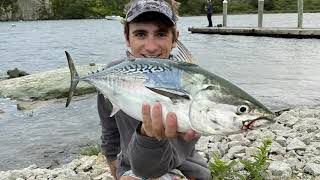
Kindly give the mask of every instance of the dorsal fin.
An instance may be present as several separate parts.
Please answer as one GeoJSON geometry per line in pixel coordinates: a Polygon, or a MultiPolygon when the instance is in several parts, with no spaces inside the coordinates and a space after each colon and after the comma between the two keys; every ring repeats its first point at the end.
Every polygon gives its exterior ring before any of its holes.
{"type": "Polygon", "coordinates": [[[131,52],[127,50],[126,53],[127,58],[130,60],[134,60],[135,58],[131,52]]]}
{"type": "Polygon", "coordinates": [[[192,55],[190,51],[178,40],[177,39],[177,43],[178,53],[175,55],[173,55],[173,60],[179,62],[195,63],[195,60],[192,55]]]}

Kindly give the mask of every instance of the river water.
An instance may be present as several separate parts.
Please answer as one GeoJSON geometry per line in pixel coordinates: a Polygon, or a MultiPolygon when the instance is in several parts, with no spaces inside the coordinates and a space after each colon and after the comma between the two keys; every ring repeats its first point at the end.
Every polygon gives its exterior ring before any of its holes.
{"type": "MultiPolygon", "coordinates": [[[[205,16],[198,17],[181,17],[179,23],[180,39],[192,53],[200,66],[233,82],[251,94],[274,110],[295,106],[306,105],[320,105],[320,39],[291,39],[226,35],[190,34],[186,29],[191,26],[207,26],[207,21],[205,16]]],[[[72,102],[69,108],[64,108],[64,100],[51,102],[46,105],[31,111],[22,112],[16,110],[16,102],[8,99],[0,99],[0,107],[5,113],[0,115],[0,170],[22,168],[35,163],[42,167],[68,162],[78,155],[80,147],[99,142],[100,130],[96,107],[95,95],[89,95],[72,102]]],[[[77,64],[100,63],[107,63],[123,57],[126,49],[122,35],[122,26],[118,21],[97,20],[59,20],[61,21],[0,22],[0,73],[16,67],[31,73],[40,72],[67,66],[64,50],[70,51],[77,64]]],[[[297,14],[265,14],[264,19],[264,26],[271,27],[295,27],[297,23],[297,14]]],[[[257,26],[257,15],[233,15],[228,17],[229,26],[257,26]]],[[[304,27],[320,28],[320,13],[312,14],[305,13],[304,18],[304,27]]],[[[221,24],[222,16],[213,16],[214,24],[221,24]]]]}

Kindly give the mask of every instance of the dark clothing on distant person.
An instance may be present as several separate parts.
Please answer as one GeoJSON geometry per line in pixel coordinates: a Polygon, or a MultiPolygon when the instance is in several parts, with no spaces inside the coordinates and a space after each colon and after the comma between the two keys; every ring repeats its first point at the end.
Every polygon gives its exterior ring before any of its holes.
{"type": "Polygon", "coordinates": [[[207,14],[208,24],[209,22],[208,27],[212,27],[213,26],[212,23],[212,19],[213,7],[212,2],[208,2],[207,7],[207,14]]]}

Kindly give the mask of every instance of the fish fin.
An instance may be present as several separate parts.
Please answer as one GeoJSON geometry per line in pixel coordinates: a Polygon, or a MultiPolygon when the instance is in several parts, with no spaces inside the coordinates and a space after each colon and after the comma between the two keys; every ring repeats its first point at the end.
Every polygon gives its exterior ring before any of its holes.
{"type": "Polygon", "coordinates": [[[70,55],[66,50],[65,52],[68,62],[71,78],[69,92],[66,104],[66,106],[67,108],[71,101],[71,100],[77,85],[79,82],[80,78],[77,72],[75,67],[74,62],[70,55]]]}
{"type": "Polygon", "coordinates": [[[182,62],[193,63],[191,64],[195,63],[195,59],[193,57],[191,53],[183,44],[183,43],[178,40],[176,42],[177,44],[178,52],[177,54],[172,56],[173,61],[182,62]]]}
{"type": "Polygon", "coordinates": [[[184,99],[188,100],[192,99],[188,96],[190,95],[183,91],[180,91],[172,89],[161,88],[151,87],[147,87],[147,86],[145,87],[156,93],[167,97],[171,99],[174,102],[179,99],[184,99]]]}
{"type": "Polygon", "coordinates": [[[112,103],[112,111],[110,115],[110,117],[114,116],[119,110],[120,112],[120,108],[116,105],[112,103]]]}

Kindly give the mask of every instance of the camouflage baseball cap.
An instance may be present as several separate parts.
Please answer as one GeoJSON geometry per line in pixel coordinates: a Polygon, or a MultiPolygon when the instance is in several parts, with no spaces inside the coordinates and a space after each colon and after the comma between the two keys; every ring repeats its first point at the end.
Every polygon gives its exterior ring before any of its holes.
{"type": "Polygon", "coordinates": [[[134,0],[128,10],[126,16],[126,21],[129,22],[130,22],[137,17],[142,14],[148,12],[156,12],[160,13],[164,15],[175,25],[177,20],[177,17],[173,10],[173,8],[164,0],[134,0]]]}

